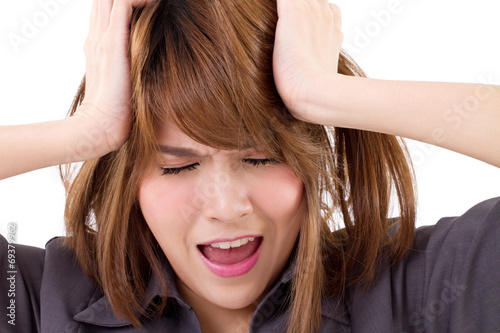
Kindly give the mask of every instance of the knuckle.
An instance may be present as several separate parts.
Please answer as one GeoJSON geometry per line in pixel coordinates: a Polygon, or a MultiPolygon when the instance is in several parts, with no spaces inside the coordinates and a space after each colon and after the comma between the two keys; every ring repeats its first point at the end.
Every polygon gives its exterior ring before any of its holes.
{"type": "Polygon", "coordinates": [[[331,11],[335,14],[340,14],[340,7],[337,5],[333,3],[329,3],[329,5],[331,9],[331,11]]]}
{"type": "Polygon", "coordinates": [[[91,50],[92,46],[92,40],[91,42],[90,38],[87,38],[84,43],[83,48],[84,52],[86,53],[84,54],[88,54],[91,50]]]}
{"type": "Polygon", "coordinates": [[[342,45],[342,44],[344,40],[344,33],[343,35],[342,31],[339,30],[337,33],[338,37],[339,44],[342,45]]]}
{"type": "Polygon", "coordinates": [[[85,40],[83,48],[86,55],[96,54],[103,56],[112,54],[117,52],[117,47],[116,42],[113,37],[107,36],[103,36],[98,42],[93,38],[89,37],[85,40]]]}
{"type": "Polygon", "coordinates": [[[99,45],[99,53],[104,54],[102,55],[107,55],[115,53],[117,49],[117,46],[115,40],[108,35],[109,36],[105,36],[102,41],[99,45]]]}

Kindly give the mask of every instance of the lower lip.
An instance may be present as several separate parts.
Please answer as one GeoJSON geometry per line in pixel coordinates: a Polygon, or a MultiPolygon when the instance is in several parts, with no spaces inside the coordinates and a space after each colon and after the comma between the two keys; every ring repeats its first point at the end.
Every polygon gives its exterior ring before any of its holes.
{"type": "Polygon", "coordinates": [[[258,248],[253,255],[241,262],[234,264],[228,265],[224,264],[220,264],[210,260],[203,255],[200,250],[199,252],[204,263],[209,270],[213,273],[221,277],[227,278],[240,276],[245,274],[249,272],[256,264],[259,258],[261,252],[263,240],[262,238],[258,248]]]}

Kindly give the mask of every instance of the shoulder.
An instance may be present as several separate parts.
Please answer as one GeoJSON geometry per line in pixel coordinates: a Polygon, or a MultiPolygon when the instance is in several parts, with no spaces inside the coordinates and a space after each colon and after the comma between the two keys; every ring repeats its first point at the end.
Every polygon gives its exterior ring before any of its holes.
{"type": "Polygon", "coordinates": [[[447,217],[440,219],[435,225],[420,227],[416,232],[413,248],[409,251],[407,259],[403,263],[405,269],[418,268],[425,263],[426,272],[431,273],[436,280],[438,277],[454,279],[467,273],[465,269],[486,269],[482,265],[487,265],[490,269],[500,265],[495,265],[495,261],[489,261],[500,253],[500,198],[494,198],[482,202],[474,206],[461,216],[455,217],[447,217]],[[421,264],[414,267],[410,264],[416,261],[421,264]]]}
{"type": "Polygon", "coordinates": [[[85,293],[93,292],[96,287],[83,272],[72,249],[64,244],[65,237],[55,237],[46,244],[44,266],[42,293],[42,297],[46,302],[56,298],[61,299],[61,290],[55,296],[52,292],[62,288],[67,289],[73,296],[69,299],[79,297],[80,293],[85,291],[85,293]]]}
{"type": "Polygon", "coordinates": [[[20,331],[32,332],[49,330],[55,325],[64,331],[74,331],[75,327],[67,325],[75,325],[72,317],[77,313],[86,308],[93,299],[103,297],[98,289],[85,275],[80,268],[72,251],[64,245],[64,237],[55,237],[48,241],[44,249],[18,244],[11,244],[0,234],[0,263],[2,267],[9,267],[9,270],[2,269],[0,287],[3,294],[13,296],[1,297],[2,304],[6,309],[10,304],[12,308],[12,324],[5,320],[0,321],[0,331],[11,331],[13,327],[20,331]],[[10,257],[8,250],[13,250],[10,257]],[[59,327],[60,323],[65,327],[59,327]]]}
{"type": "Polygon", "coordinates": [[[500,262],[498,258],[500,251],[500,198],[494,198],[482,202],[474,206],[461,216],[441,218],[435,225],[422,227],[417,230],[413,248],[406,259],[392,269],[395,286],[395,290],[413,300],[418,306],[412,308],[411,313],[402,314],[408,317],[407,325],[415,332],[424,331],[430,332],[449,331],[500,331],[500,262]]]}
{"type": "Polygon", "coordinates": [[[44,313],[41,323],[42,327],[42,331],[76,331],[78,327],[78,323],[73,320],[73,317],[88,307],[88,305],[99,299],[103,296],[101,291],[83,272],[75,256],[73,251],[64,244],[65,237],[55,237],[46,244],[46,253],[44,265],[43,281],[41,289],[41,307],[44,313]],[[52,319],[57,317],[57,321],[52,319]]]}
{"type": "Polygon", "coordinates": [[[464,254],[461,252],[457,253],[455,250],[459,250],[468,251],[475,246],[484,250],[489,250],[488,244],[495,245],[487,241],[500,233],[500,198],[494,198],[482,202],[474,206],[461,216],[455,217],[446,217],[439,220],[435,225],[422,227],[417,229],[413,251],[418,251],[424,249],[428,251],[452,252],[445,245],[454,245],[454,258],[458,254],[464,254]]]}
{"type": "Polygon", "coordinates": [[[40,248],[8,242],[6,238],[0,235],[0,265],[2,269],[0,276],[1,305],[3,309],[7,309],[7,320],[0,320],[0,331],[9,331],[13,328],[29,331],[36,331],[40,324],[40,292],[42,280],[45,251],[40,248]]]}
{"type": "Polygon", "coordinates": [[[500,251],[500,198],[494,198],[477,204],[461,216],[441,218],[435,225],[422,227],[417,229],[413,245],[404,259],[392,265],[388,260],[380,264],[380,274],[377,280],[369,290],[365,292],[355,287],[349,289],[349,310],[352,320],[352,327],[359,331],[374,332],[390,331],[407,332],[498,332],[500,328],[500,264],[498,258],[500,251]]]}

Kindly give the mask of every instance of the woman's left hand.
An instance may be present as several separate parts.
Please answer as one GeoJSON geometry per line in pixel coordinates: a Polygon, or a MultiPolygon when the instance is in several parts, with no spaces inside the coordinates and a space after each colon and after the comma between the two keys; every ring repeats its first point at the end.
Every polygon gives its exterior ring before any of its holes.
{"type": "Polygon", "coordinates": [[[310,97],[311,89],[314,89],[314,82],[324,75],[337,75],[338,62],[340,50],[343,39],[340,10],[336,5],[330,4],[325,0],[278,0],[278,15],[273,58],[273,71],[275,83],[278,91],[289,112],[295,117],[302,120],[312,122],[321,122],[321,115],[317,115],[310,97]]]}

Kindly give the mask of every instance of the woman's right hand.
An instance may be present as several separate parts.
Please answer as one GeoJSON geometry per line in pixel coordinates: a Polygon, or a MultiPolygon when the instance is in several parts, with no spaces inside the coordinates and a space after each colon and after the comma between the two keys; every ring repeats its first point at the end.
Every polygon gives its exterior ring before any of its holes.
{"type": "MultiPolygon", "coordinates": [[[[85,124],[87,138],[82,142],[87,142],[91,145],[81,145],[87,149],[91,148],[95,154],[100,156],[117,149],[125,142],[130,133],[132,109],[130,71],[129,48],[130,24],[133,7],[142,7],[155,0],[94,0],[91,13],[89,33],[85,42],[84,51],[86,56],[85,97],[73,117],[85,124]]],[[[81,151],[81,156],[89,153],[81,151]]]]}
{"type": "Polygon", "coordinates": [[[147,5],[156,0],[94,0],[91,15],[89,32],[84,48],[86,56],[86,87],[84,99],[72,117],[61,120],[31,124],[0,127],[0,179],[51,166],[95,159],[119,148],[126,140],[130,133],[132,111],[129,48],[130,24],[133,8],[147,5]]]}

